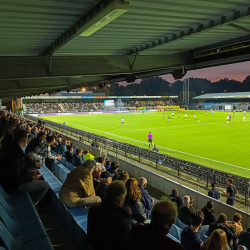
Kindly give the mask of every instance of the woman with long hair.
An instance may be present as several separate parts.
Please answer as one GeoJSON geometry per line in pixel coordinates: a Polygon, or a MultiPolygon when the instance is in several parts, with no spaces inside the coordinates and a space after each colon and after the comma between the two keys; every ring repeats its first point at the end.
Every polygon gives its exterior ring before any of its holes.
{"type": "Polygon", "coordinates": [[[132,225],[137,222],[140,223],[146,223],[147,221],[147,217],[143,210],[142,204],[141,201],[141,192],[138,185],[138,181],[134,178],[129,178],[126,182],[125,187],[126,185],[127,193],[126,198],[123,206],[124,208],[128,207],[132,210],[132,214],[130,214],[130,224],[132,225]]]}
{"type": "Polygon", "coordinates": [[[201,250],[229,250],[227,239],[226,233],[222,230],[221,229],[217,229],[212,232],[210,236],[203,244],[201,248],[201,250]]]}

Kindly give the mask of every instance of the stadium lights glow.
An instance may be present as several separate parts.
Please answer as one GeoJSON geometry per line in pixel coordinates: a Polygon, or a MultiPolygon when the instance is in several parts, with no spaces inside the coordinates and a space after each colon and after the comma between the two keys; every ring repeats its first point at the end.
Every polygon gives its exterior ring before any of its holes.
{"type": "Polygon", "coordinates": [[[85,91],[85,88],[80,89],[83,91],[85,91]]]}
{"type": "Polygon", "coordinates": [[[87,37],[91,35],[111,22],[122,15],[123,14],[128,11],[129,7],[129,2],[125,1],[113,1],[98,13],[91,19],[82,26],[81,29],[84,30],[79,36],[82,36],[87,37]]]}

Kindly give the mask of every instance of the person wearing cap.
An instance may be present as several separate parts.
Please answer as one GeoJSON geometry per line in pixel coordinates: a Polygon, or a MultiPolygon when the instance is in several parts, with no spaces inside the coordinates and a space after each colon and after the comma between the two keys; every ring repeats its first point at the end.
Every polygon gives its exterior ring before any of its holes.
{"type": "Polygon", "coordinates": [[[72,208],[90,206],[98,205],[101,201],[101,198],[96,195],[93,184],[93,173],[96,163],[91,160],[87,160],[80,166],[74,169],[68,174],[66,179],[61,188],[59,193],[59,197],[61,200],[67,207],[72,208]]]}
{"type": "Polygon", "coordinates": [[[106,171],[101,173],[100,178],[104,178],[102,179],[104,180],[100,181],[95,190],[97,196],[98,196],[103,200],[105,196],[107,187],[111,184],[112,180],[112,177],[110,173],[106,171]]]}

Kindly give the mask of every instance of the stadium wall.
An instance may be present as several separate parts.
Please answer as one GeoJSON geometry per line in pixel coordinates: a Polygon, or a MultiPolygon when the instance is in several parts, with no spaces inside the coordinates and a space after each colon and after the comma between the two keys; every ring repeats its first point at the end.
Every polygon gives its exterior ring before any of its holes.
{"type": "Polygon", "coordinates": [[[112,161],[120,161],[120,170],[125,171],[135,178],[145,177],[148,181],[148,185],[149,185],[158,190],[166,194],[171,194],[172,188],[178,188],[180,198],[186,195],[191,195],[194,197],[194,201],[195,207],[199,208],[199,209],[203,208],[206,204],[208,200],[213,200],[214,204],[214,210],[216,215],[219,215],[220,213],[224,213],[228,216],[228,220],[232,220],[234,213],[240,213],[242,216],[242,220],[241,222],[244,229],[249,228],[250,226],[250,214],[221,202],[205,195],[194,190],[162,176],[150,171],[133,164],[115,156],[108,154],[108,157],[112,163],[112,161]]]}

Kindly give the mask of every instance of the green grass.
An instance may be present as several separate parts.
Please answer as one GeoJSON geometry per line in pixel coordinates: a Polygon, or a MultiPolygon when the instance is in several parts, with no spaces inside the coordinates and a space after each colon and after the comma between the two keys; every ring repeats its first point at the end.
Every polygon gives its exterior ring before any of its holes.
{"type": "Polygon", "coordinates": [[[163,119],[163,112],[136,113],[114,114],[90,115],[79,115],[63,116],[45,117],[45,119],[60,123],[65,122],[69,126],[131,144],[146,148],[148,148],[147,137],[149,130],[153,135],[153,142],[157,145],[159,152],[216,169],[245,177],[250,177],[250,158],[248,157],[249,151],[250,125],[250,113],[246,113],[246,121],[243,123],[243,113],[236,113],[230,124],[227,124],[226,119],[228,112],[215,112],[213,118],[210,110],[206,117],[204,111],[198,111],[196,121],[194,118],[194,111],[181,111],[181,115],[178,119],[178,112],[174,111],[175,115],[168,125],[167,116],[173,112],[165,112],[167,118],[163,119]],[[125,120],[125,124],[121,127],[121,119],[123,116],[125,120]],[[186,122],[184,118],[186,112],[188,116],[186,122]]]}

